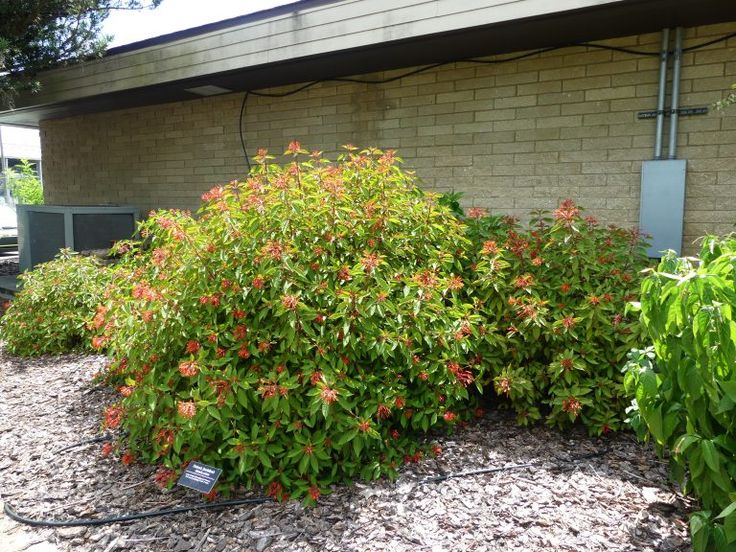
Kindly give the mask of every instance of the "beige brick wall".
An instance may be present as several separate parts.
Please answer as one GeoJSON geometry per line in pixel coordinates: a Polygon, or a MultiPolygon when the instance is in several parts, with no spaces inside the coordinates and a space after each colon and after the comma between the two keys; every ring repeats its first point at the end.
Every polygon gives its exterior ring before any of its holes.
{"type": "MultiPolygon", "coordinates": [[[[525,216],[530,209],[550,208],[566,197],[574,198],[602,221],[637,226],[641,161],[653,158],[654,120],[637,121],[637,111],[655,109],[659,59],[577,46],[497,66],[457,63],[383,85],[324,83],[287,98],[249,98],[244,122],[245,136],[251,155],[260,146],[280,153],[291,139],[299,139],[305,146],[333,153],[344,143],[396,148],[427,189],[464,191],[466,205],[485,206],[499,213],[525,216]]],[[[144,212],[155,207],[196,208],[201,193],[213,185],[244,176],[246,170],[237,127],[242,93],[210,98],[48,121],[41,128],[47,202],[60,204],[121,203],[138,205],[144,212]]],[[[688,244],[705,232],[730,232],[736,220],[736,106],[728,112],[681,118],[678,155],[688,161],[684,243],[688,244]]],[[[736,37],[718,44],[683,54],[682,107],[712,105],[736,79],[736,37]]],[[[686,29],[686,48],[735,31],[735,23],[686,29]]],[[[611,45],[656,52],[661,36],[657,33],[606,41],[611,45]]],[[[379,78],[400,73],[395,71],[363,77],[379,78]]]]}

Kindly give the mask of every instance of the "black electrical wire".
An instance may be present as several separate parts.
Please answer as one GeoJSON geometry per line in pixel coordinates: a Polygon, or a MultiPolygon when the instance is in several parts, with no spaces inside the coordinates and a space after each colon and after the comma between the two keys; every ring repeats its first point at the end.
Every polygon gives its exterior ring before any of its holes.
{"type": "Polygon", "coordinates": [[[240,110],[239,121],[239,133],[241,145],[245,156],[246,163],[248,168],[248,172],[252,171],[251,170],[251,163],[248,155],[247,154],[243,130],[243,122],[244,112],[250,91],[246,91],[243,98],[240,110]]]}
{"type": "MultiPolygon", "coordinates": [[[[248,96],[252,95],[260,97],[281,98],[291,96],[311,87],[324,82],[343,82],[363,84],[386,84],[430,70],[454,63],[461,62],[495,65],[519,60],[562,49],[574,47],[585,47],[604,50],[608,50],[633,55],[657,57],[661,55],[661,51],[644,51],[621,47],[586,42],[582,42],[545,48],[505,58],[488,60],[472,58],[453,61],[441,62],[421,67],[404,73],[383,79],[362,79],[350,77],[336,77],[312,81],[292,90],[276,93],[257,92],[252,90],[246,91],[240,110],[239,125],[241,144],[249,172],[251,169],[251,165],[245,142],[243,131],[243,120],[248,96]]],[[[726,41],[736,36],[735,32],[715,39],[685,48],[681,51],[687,52],[696,50],[722,42],[726,41]]]]}
{"type": "Polygon", "coordinates": [[[705,42],[682,49],[683,52],[687,52],[699,49],[729,40],[731,38],[736,37],[736,32],[705,42]]]}

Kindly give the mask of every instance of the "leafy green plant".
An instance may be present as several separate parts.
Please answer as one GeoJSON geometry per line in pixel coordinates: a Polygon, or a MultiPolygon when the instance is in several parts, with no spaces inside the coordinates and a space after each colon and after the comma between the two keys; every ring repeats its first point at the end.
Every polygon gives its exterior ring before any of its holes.
{"type": "Polygon", "coordinates": [[[476,310],[486,321],[485,334],[475,347],[479,363],[487,367],[489,380],[497,394],[508,399],[523,425],[545,417],[548,423],[564,427],[580,419],[593,433],[604,433],[621,427],[628,401],[624,393],[620,368],[628,351],[637,343],[640,335],[637,319],[624,313],[626,303],[636,298],[639,285],[639,272],[647,263],[643,242],[638,233],[613,226],[601,227],[593,217],[583,217],[581,209],[567,199],[551,215],[543,211],[533,212],[530,227],[522,229],[514,219],[489,216],[483,209],[469,209],[466,222],[474,247],[468,260],[468,288],[476,310]]]}
{"type": "Polygon", "coordinates": [[[91,331],[87,327],[87,322],[94,316],[96,306],[103,300],[103,292],[112,274],[94,257],[81,256],[69,250],[62,250],[54,260],[37,266],[33,271],[19,275],[21,290],[7,306],[7,310],[0,321],[0,336],[5,342],[6,349],[11,353],[23,356],[46,354],[57,354],[78,350],[90,350],[91,331]]]}
{"type": "Polygon", "coordinates": [[[124,427],[130,434],[118,447],[124,458],[163,463],[158,481],[166,485],[193,458],[223,468],[223,489],[237,482],[262,485],[275,498],[300,497],[312,502],[334,482],[391,475],[402,462],[417,461],[423,453],[414,435],[434,427],[451,427],[463,418],[471,386],[481,373],[468,355],[478,319],[461,300],[460,260],[466,245],[462,224],[431,195],[418,191],[412,176],[399,168],[394,152],[348,148],[335,164],[292,143],[287,152],[294,160],[279,167],[265,151],[259,151],[250,178],[207,191],[197,220],[181,211],[153,212],[141,229],[145,244],[131,244],[126,266],[93,323],[100,331],[94,344],[108,347],[113,357],[108,379],[120,387],[121,401],[106,411],[107,427],[124,427]]]}
{"type": "Polygon", "coordinates": [[[7,171],[6,181],[12,195],[18,204],[33,204],[35,205],[44,203],[43,190],[42,184],[34,166],[28,160],[22,160],[20,165],[12,168],[7,171]]]}
{"type": "Polygon", "coordinates": [[[732,106],[736,103],[736,83],[731,85],[729,93],[723,98],[715,102],[714,107],[719,111],[723,111],[732,106]]]}
{"type": "Polygon", "coordinates": [[[736,344],[736,239],[709,236],[704,239],[699,259],[677,258],[672,251],[663,258],[658,268],[643,281],[641,291],[641,323],[654,347],[640,351],[633,351],[626,367],[625,386],[635,399],[631,411],[631,424],[642,438],[651,438],[659,450],[668,454],[674,478],[700,499],[704,510],[693,515],[690,521],[693,545],[696,552],[711,550],[736,550],[736,344]]]}

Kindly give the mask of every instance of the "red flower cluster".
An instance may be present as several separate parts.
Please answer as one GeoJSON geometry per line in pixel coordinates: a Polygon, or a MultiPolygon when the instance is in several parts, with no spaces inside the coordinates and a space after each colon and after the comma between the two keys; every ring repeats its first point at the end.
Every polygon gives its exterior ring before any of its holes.
{"type": "Polygon", "coordinates": [[[484,217],[488,215],[488,209],[476,207],[472,207],[467,210],[466,214],[468,218],[473,219],[479,219],[484,217]]]}
{"type": "Polygon", "coordinates": [[[488,240],[483,243],[481,253],[485,255],[493,255],[498,254],[500,250],[498,246],[496,241],[492,240],[488,240]]]}
{"type": "Polygon", "coordinates": [[[463,387],[467,387],[471,383],[474,381],[474,375],[469,371],[463,370],[458,363],[450,360],[447,364],[447,368],[449,372],[453,374],[457,380],[463,387]]]}
{"type": "Polygon", "coordinates": [[[562,411],[570,413],[576,418],[579,414],[582,409],[582,405],[576,397],[572,396],[568,396],[562,403],[562,411]]]}
{"type": "Polygon", "coordinates": [[[208,191],[202,194],[201,198],[203,202],[208,202],[222,199],[224,195],[224,188],[221,186],[217,186],[212,188],[208,191]]]}
{"type": "MultiPolygon", "coordinates": [[[[320,393],[320,397],[323,402],[329,405],[333,403],[337,400],[338,396],[337,391],[328,387],[324,387],[320,393]]],[[[315,371],[315,374],[320,374],[321,378],[321,373],[315,371]]],[[[312,377],[314,378],[314,373],[312,377]]]]}
{"type": "Polygon", "coordinates": [[[424,270],[414,276],[414,279],[420,287],[428,289],[434,288],[438,285],[439,281],[436,272],[432,270],[424,270]]]}
{"type": "Polygon", "coordinates": [[[194,417],[196,413],[196,404],[192,401],[178,401],[177,408],[179,415],[186,419],[190,419],[194,417]]]}
{"type": "Polygon", "coordinates": [[[565,199],[553,213],[554,219],[561,222],[567,226],[572,225],[580,215],[580,210],[576,205],[572,199],[565,199]]]}
{"type": "Polygon", "coordinates": [[[533,275],[529,274],[524,274],[516,278],[514,282],[514,286],[518,289],[525,289],[530,287],[534,284],[534,279],[533,275]]]}
{"type": "Polygon", "coordinates": [[[238,325],[234,328],[233,333],[233,339],[237,341],[239,341],[245,338],[247,333],[247,327],[243,325],[238,325]]]}
{"type": "Polygon", "coordinates": [[[168,488],[173,481],[176,477],[176,472],[168,468],[161,466],[157,471],[154,476],[154,481],[156,485],[163,489],[168,488]]]}
{"type": "Polygon", "coordinates": [[[283,307],[288,310],[296,310],[299,303],[299,298],[294,295],[285,294],[282,298],[281,302],[283,307]]]}
{"type": "Polygon", "coordinates": [[[114,429],[120,426],[121,423],[124,416],[124,409],[116,406],[112,406],[105,409],[104,414],[104,426],[110,429],[114,429]]]}
{"type": "Polygon", "coordinates": [[[571,329],[576,323],[576,321],[574,317],[570,316],[566,317],[562,320],[562,325],[567,329],[571,329]]]}
{"type": "Polygon", "coordinates": [[[163,248],[155,248],[152,253],[152,263],[156,266],[160,267],[164,265],[164,264],[171,254],[170,250],[163,248]]]}
{"type": "Polygon", "coordinates": [[[135,285],[133,289],[131,294],[134,299],[142,299],[151,302],[161,299],[161,294],[146,283],[141,282],[135,285]]]}
{"type": "Polygon", "coordinates": [[[361,258],[360,262],[365,272],[370,273],[374,271],[377,268],[381,261],[380,257],[374,253],[367,253],[361,258]]]}
{"type": "Polygon", "coordinates": [[[279,481],[274,481],[269,484],[266,492],[267,496],[272,497],[277,499],[281,499],[284,493],[283,485],[279,481]]]}
{"type": "Polygon", "coordinates": [[[390,418],[391,414],[391,408],[383,404],[379,404],[378,408],[377,409],[377,414],[376,414],[378,419],[383,420],[390,418]]]}
{"type": "Polygon", "coordinates": [[[105,442],[102,446],[102,456],[104,457],[108,457],[113,451],[113,447],[112,443],[108,442],[105,442]]]}
{"type": "Polygon", "coordinates": [[[506,377],[502,377],[495,384],[495,389],[498,394],[502,394],[507,396],[511,396],[510,395],[512,388],[512,380],[506,377]]]}
{"type": "Polygon", "coordinates": [[[196,376],[199,372],[199,367],[196,361],[192,360],[193,361],[185,361],[179,364],[179,370],[180,374],[184,377],[192,377],[196,376]]]}
{"type": "Polygon", "coordinates": [[[450,277],[448,281],[448,289],[452,291],[459,291],[464,287],[464,283],[462,277],[454,275],[454,276],[450,277]]]}

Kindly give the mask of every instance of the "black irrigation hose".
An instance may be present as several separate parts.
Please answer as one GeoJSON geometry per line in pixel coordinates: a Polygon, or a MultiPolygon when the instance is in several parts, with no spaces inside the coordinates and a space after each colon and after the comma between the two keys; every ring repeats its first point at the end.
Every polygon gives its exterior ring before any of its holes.
{"type": "Polygon", "coordinates": [[[114,436],[110,434],[105,435],[81,441],[75,443],[53,451],[55,455],[56,454],[69,450],[91,444],[110,441],[114,440],[114,436]]]}
{"type": "Polygon", "coordinates": [[[259,497],[252,498],[237,499],[178,507],[161,509],[149,511],[102,518],[88,519],[82,518],[64,521],[54,520],[35,520],[18,514],[8,503],[4,503],[4,513],[10,518],[17,522],[36,527],[62,527],[95,526],[126,522],[149,518],[183,513],[200,510],[211,510],[248,504],[258,504],[273,501],[273,498],[259,497]]]}
{"type": "MultiPolygon", "coordinates": [[[[660,51],[645,51],[588,42],[583,42],[555,46],[536,50],[507,58],[486,60],[471,58],[441,62],[422,67],[397,75],[383,79],[361,79],[349,77],[335,77],[312,81],[289,91],[275,93],[261,92],[250,90],[246,91],[241,106],[239,120],[239,128],[241,145],[249,172],[251,168],[250,158],[247,151],[243,131],[243,126],[246,103],[249,95],[260,97],[281,98],[290,96],[324,82],[345,82],[363,84],[385,84],[397,81],[410,76],[450,64],[460,62],[495,65],[515,61],[545,53],[573,47],[586,47],[596,49],[613,51],[632,55],[657,57],[661,55],[660,51]]],[[[736,37],[736,32],[682,49],[683,52],[689,52],[729,40],[736,37]]]]}
{"type": "Polygon", "coordinates": [[[419,481],[419,484],[438,482],[453,478],[470,476],[514,470],[534,467],[538,465],[537,463],[527,463],[523,464],[517,464],[508,466],[487,468],[458,472],[449,473],[437,476],[433,476],[425,478],[419,481]]]}
{"type": "MultiPolygon", "coordinates": [[[[544,463],[542,461],[498,467],[492,467],[460,472],[453,472],[436,476],[427,477],[418,482],[421,484],[444,481],[452,478],[463,477],[521,469],[539,467],[544,463]]],[[[580,461],[599,457],[608,453],[610,449],[606,448],[603,450],[576,456],[563,462],[567,464],[580,461]]]]}
{"type": "MultiPolygon", "coordinates": [[[[100,518],[80,518],[69,520],[32,519],[19,514],[6,502],[3,509],[5,514],[14,521],[35,527],[63,527],[98,526],[133,521],[143,519],[203,510],[213,510],[250,504],[260,504],[273,501],[271,497],[255,497],[229,500],[147,511],[100,518]]],[[[417,482],[417,485],[438,482],[453,478],[501,472],[540,466],[542,462],[534,462],[500,467],[492,467],[460,472],[454,472],[425,478],[417,482]]],[[[57,453],[89,444],[112,440],[110,434],[78,442],[58,450],[57,453]]],[[[565,461],[565,463],[577,462],[581,460],[602,456],[608,452],[607,448],[601,451],[577,456],[565,461]]]]}

